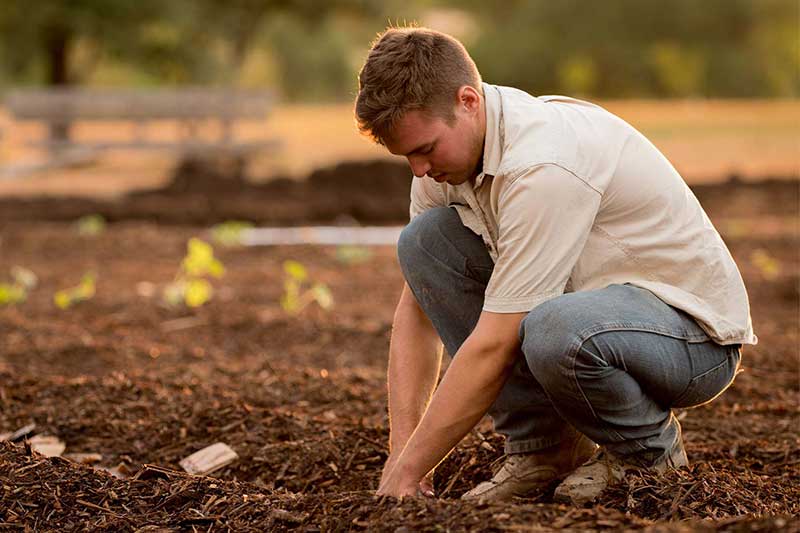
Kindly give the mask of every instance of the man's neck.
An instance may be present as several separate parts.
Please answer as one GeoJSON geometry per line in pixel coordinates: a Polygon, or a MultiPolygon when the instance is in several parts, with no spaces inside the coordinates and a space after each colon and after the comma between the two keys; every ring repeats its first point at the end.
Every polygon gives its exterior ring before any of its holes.
{"type": "Polygon", "coordinates": [[[479,123],[481,144],[481,151],[478,159],[477,164],[472,176],[469,181],[474,185],[476,179],[483,171],[484,155],[485,151],[486,133],[487,118],[486,117],[486,104],[485,95],[481,94],[481,111],[478,115],[479,119],[479,123]]]}

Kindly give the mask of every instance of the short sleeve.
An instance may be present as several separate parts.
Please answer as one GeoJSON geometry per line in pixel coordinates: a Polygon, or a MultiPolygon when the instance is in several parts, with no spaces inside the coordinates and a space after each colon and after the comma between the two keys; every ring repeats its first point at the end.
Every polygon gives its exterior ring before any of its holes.
{"type": "Polygon", "coordinates": [[[547,163],[528,170],[508,183],[499,194],[497,212],[498,235],[497,244],[498,257],[485,294],[484,311],[500,313],[527,312],[541,303],[563,294],[571,272],[583,249],[592,227],[600,204],[601,194],[580,178],[560,166],[547,163]]]}
{"type": "Polygon", "coordinates": [[[437,190],[429,182],[433,181],[426,178],[418,178],[414,177],[412,182],[410,196],[410,207],[409,212],[411,221],[418,215],[428,209],[435,207],[446,206],[444,195],[441,190],[437,190]]]}

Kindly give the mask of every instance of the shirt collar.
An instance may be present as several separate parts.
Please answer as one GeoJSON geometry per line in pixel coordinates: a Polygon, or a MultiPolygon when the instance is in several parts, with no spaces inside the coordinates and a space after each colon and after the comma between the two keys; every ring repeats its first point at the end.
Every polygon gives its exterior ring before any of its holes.
{"type": "Polygon", "coordinates": [[[495,176],[499,167],[502,156],[502,134],[503,120],[502,105],[499,92],[496,86],[485,83],[483,85],[486,119],[486,129],[483,154],[483,171],[475,178],[474,188],[480,187],[486,175],[495,176]]]}

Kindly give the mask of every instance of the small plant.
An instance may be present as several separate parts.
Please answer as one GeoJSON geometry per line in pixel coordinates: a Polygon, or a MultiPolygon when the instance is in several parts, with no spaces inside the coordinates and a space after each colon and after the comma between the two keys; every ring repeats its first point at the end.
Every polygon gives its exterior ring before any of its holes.
{"type": "Polygon", "coordinates": [[[80,235],[93,236],[101,234],[105,230],[106,222],[103,216],[98,214],[93,214],[84,216],[78,219],[75,224],[77,231],[80,235]]]}
{"type": "Polygon", "coordinates": [[[752,252],[750,257],[751,261],[757,268],[764,279],[771,281],[777,279],[781,272],[781,266],[780,262],[769,254],[766,250],[759,248],[752,252]]]}
{"type": "Polygon", "coordinates": [[[67,309],[80,302],[88,300],[94,296],[96,291],[95,280],[95,274],[91,272],[87,272],[82,277],[79,285],[70,288],[57,291],[54,295],[54,302],[57,307],[63,310],[67,309]]]}
{"type": "Polygon", "coordinates": [[[336,259],[341,263],[347,265],[353,265],[363,263],[369,261],[372,257],[372,251],[368,248],[363,246],[349,245],[341,245],[336,248],[336,259]]]}
{"type": "Polygon", "coordinates": [[[243,232],[253,227],[253,223],[242,221],[231,220],[216,225],[211,228],[211,234],[212,238],[215,242],[224,246],[237,246],[242,244],[243,232]]]}
{"type": "Polygon", "coordinates": [[[213,297],[213,288],[207,277],[221,278],[225,271],[223,264],[214,256],[212,245],[194,237],[188,241],[187,248],[187,254],[182,261],[174,281],[165,288],[163,295],[165,302],[172,306],[177,306],[182,303],[191,308],[200,307],[213,297]]]}
{"type": "Polygon", "coordinates": [[[10,272],[12,280],[10,283],[0,283],[0,305],[13,305],[25,301],[29,292],[38,284],[38,278],[32,271],[23,267],[13,266],[10,272]]]}
{"type": "Polygon", "coordinates": [[[284,293],[281,299],[281,306],[288,314],[298,314],[307,306],[313,302],[317,303],[322,309],[327,310],[333,307],[333,299],[330,289],[324,284],[319,282],[311,283],[305,267],[297,261],[287,260],[282,264],[285,273],[284,284],[284,293]]]}

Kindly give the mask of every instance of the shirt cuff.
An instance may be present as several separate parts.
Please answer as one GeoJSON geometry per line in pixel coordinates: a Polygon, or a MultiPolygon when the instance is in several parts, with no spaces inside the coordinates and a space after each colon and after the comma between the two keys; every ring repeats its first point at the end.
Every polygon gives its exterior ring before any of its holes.
{"type": "Polygon", "coordinates": [[[483,311],[498,313],[515,313],[528,312],[538,305],[563,294],[563,291],[557,289],[550,291],[529,296],[517,297],[501,297],[486,295],[484,300],[483,311]]]}

